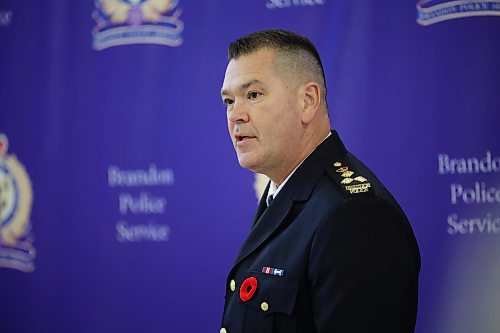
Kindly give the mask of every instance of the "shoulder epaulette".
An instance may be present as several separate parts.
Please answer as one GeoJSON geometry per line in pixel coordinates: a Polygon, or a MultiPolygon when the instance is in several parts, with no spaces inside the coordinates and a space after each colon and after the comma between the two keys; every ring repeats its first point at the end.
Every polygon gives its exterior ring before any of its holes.
{"type": "Polygon", "coordinates": [[[349,194],[357,194],[371,192],[372,186],[364,176],[355,174],[355,172],[349,169],[349,167],[344,163],[338,162],[334,162],[332,166],[328,166],[330,175],[338,182],[340,186],[344,188],[349,194]]]}

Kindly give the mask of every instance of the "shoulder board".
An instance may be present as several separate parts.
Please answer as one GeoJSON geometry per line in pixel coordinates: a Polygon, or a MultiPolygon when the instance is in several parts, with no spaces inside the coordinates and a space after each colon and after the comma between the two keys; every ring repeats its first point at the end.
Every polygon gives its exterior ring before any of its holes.
{"type": "Polygon", "coordinates": [[[327,170],[330,176],[334,179],[336,183],[340,186],[350,195],[359,195],[364,194],[373,193],[373,189],[370,183],[367,178],[362,175],[358,174],[353,170],[344,162],[337,161],[332,164],[327,166],[327,170]]]}

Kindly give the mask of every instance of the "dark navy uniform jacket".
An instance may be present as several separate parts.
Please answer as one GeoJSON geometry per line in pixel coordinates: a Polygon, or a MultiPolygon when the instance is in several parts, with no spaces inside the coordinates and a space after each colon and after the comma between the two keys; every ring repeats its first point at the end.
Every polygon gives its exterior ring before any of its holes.
{"type": "Polygon", "coordinates": [[[268,208],[265,201],[269,185],[260,202],[251,231],[242,246],[228,275],[221,333],[263,333],[272,332],[295,333],[373,333],[413,332],[417,313],[418,280],[420,257],[417,243],[407,218],[393,197],[366,166],[346,150],[336,132],[331,135],[301,164],[268,208]]]}

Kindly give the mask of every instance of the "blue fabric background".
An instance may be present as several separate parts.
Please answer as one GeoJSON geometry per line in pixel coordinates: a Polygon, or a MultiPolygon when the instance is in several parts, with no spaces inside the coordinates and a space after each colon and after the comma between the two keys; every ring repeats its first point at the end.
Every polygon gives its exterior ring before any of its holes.
{"type": "Polygon", "coordinates": [[[268,9],[265,1],[180,1],[183,43],[177,47],[147,44],[117,46],[98,51],[92,47],[93,1],[25,1],[1,0],[0,11],[12,11],[10,24],[0,27],[0,131],[9,137],[9,153],[18,156],[32,180],[34,197],[31,219],[36,250],[35,269],[31,274],[6,268],[0,269],[0,332],[218,332],[227,272],[248,230],[257,202],[253,188],[254,174],[239,167],[226,128],[226,117],[219,93],[227,61],[227,43],[247,33],[266,28],[286,28],[308,36],[317,46],[324,63],[329,91],[328,99],[333,128],[338,130],[347,147],[371,167],[399,200],[413,225],[422,253],[420,304],[417,333],[487,333],[499,331],[498,310],[500,306],[500,233],[449,234],[447,219],[452,212],[463,218],[485,217],[500,218],[500,203],[451,204],[450,185],[456,183],[472,188],[477,181],[500,190],[500,173],[438,174],[438,154],[458,158],[500,156],[500,18],[477,17],[452,20],[425,27],[416,24],[417,9],[412,1],[342,1],[324,0],[325,4],[268,9]],[[151,165],[174,172],[175,182],[168,186],[109,187],[108,167],[115,166],[123,170],[148,170],[151,165]],[[168,241],[119,242],[116,227],[120,220],[132,225],[167,225],[170,231],[168,241]],[[125,193],[137,197],[142,193],[166,199],[166,210],[160,214],[120,214],[118,197],[125,193]]]}

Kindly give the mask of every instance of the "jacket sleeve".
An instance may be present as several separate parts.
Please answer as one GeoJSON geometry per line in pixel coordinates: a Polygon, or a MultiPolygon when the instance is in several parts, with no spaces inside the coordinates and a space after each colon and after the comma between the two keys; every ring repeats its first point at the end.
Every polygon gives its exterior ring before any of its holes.
{"type": "Polygon", "coordinates": [[[308,272],[308,277],[311,288],[314,319],[315,325],[319,333],[334,332],[364,333],[373,332],[395,333],[413,332],[416,318],[417,304],[418,275],[420,267],[418,248],[409,224],[404,215],[381,199],[369,197],[348,199],[339,206],[331,210],[323,219],[319,226],[312,242],[308,272]]]}

